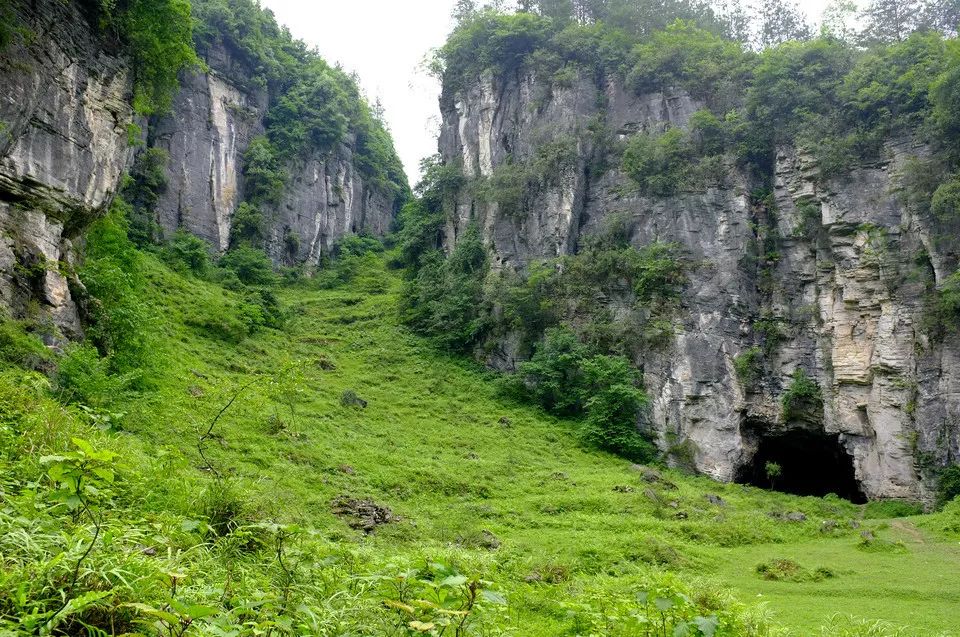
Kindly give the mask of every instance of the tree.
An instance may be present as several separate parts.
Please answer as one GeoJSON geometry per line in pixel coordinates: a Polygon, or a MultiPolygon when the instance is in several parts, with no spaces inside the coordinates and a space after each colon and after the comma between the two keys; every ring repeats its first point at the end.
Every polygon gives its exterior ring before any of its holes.
{"type": "Polygon", "coordinates": [[[856,30],[854,23],[857,11],[857,3],[853,0],[831,0],[826,7],[823,14],[821,29],[821,34],[849,43],[854,41],[856,37],[856,30]]]}
{"type": "Polygon", "coordinates": [[[782,467],[779,463],[773,462],[767,462],[764,467],[771,489],[775,489],[775,484],[777,480],[782,474],[782,467]]]}
{"type": "Polygon", "coordinates": [[[452,16],[456,24],[460,24],[469,20],[474,17],[477,12],[477,6],[475,0],[456,0],[452,13],[452,16]]]}
{"type": "Polygon", "coordinates": [[[715,4],[718,19],[725,27],[725,36],[743,44],[748,44],[751,40],[751,22],[750,17],[741,0],[721,0],[715,4]]]}
{"type": "Polygon", "coordinates": [[[759,0],[759,4],[755,7],[754,13],[760,17],[759,28],[755,40],[757,47],[761,49],[771,47],[792,40],[805,40],[810,38],[811,31],[804,15],[797,5],[788,0],[759,0]]]}
{"type": "Polygon", "coordinates": [[[920,1],[916,0],[872,0],[860,15],[865,25],[860,35],[861,42],[866,45],[883,44],[902,41],[918,26],[917,19],[921,11],[920,1]]]}
{"type": "Polygon", "coordinates": [[[960,0],[931,0],[925,2],[921,13],[920,22],[922,27],[939,32],[950,37],[957,36],[960,25],[960,0]]]}

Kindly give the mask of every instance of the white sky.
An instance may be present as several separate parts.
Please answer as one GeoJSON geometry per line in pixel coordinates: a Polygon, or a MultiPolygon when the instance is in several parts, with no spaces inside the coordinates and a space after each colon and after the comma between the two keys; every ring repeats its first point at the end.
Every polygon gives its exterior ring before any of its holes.
{"type": "MultiPolygon", "coordinates": [[[[331,64],[339,62],[346,71],[354,71],[359,75],[362,87],[371,101],[380,98],[398,151],[412,185],[418,180],[420,159],[436,153],[439,127],[439,86],[421,66],[431,49],[441,46],[452,27],[451,13],[455,0],[416,0],[410,3],[399,0],[261,0],[265,6],[273,10],[279,22],[288,26],[294,36],[317,48],[322,56],[331,64]]],[[[813,21],[818,21],[827,0],[800,0],[799,4],[813,21]]]]}

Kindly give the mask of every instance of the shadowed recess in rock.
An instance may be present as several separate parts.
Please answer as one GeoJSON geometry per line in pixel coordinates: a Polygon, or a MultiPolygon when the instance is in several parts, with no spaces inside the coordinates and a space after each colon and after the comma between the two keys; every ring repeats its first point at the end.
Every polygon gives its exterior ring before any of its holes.
{"type": "Polygon", "coordinates": [[[854,503],[865,503],[866,499],[856,479],[852,459],[842,446],[838,435],[806,430],[794,430],[771,435],[760,435],[757,451],[751,462],[741,468],[737,482],[799,495],[820,496],[833,493],[854,503]]]}

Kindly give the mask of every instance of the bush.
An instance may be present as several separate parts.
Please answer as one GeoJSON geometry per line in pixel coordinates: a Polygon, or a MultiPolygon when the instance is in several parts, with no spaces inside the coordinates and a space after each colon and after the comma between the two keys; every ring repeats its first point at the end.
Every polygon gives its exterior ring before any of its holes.
{"type": "Polygon", "coordinates": [[[506,387],[509,392],[537,403],[552,413],[568,416],[584,417],[582,432],[584,440],[594,447],[615,453],[636,462],[650,461],[656,454],[656,448],[638,429],[639,410],[646,404],[646,396],[638,387],[640,381],[639,374],[624,357],[594,354],[566,327],[547,329],[543,342],[536,347],[532,360],[520,364],[516,375],[511,378],[506,387]]]}
{"type": "Polygon", "coordinates": [[[760,378],[762,374],[762,352],[761,348],[755,346],[745,350],[736,356],[733,361],[736,374],[745,389],[749,390],[760,378]]]}
{"type": "Polygon", "coordinates": [[[249,291],[244,297],[242,306],[243,313],[253,318],[248,322],[251,333],[262,326],[278,329],[283,327],[286,320],[286,315],[273,291],[268,288],[257,288],[249,291]]]}
{"type": "Polygon", "coordinates": [[[181,70],[198,65],[199,61],[193,48],[191,6],[189,0],[129,0],[117,2],[102,0],[96,3],[99,10],[100,23],[105,29],[119,34],[133,60],[134,76],[134,108],[141,115],[161,114],[169,110],[174,96],[179,86],[178,77],[181,70]]]}
{"type": "Polygon", "coordinates": [[[530,361],[524,362],[519,365],[517,378],[521,380],[526,388],[529,398],[553,413],[564,415],[578,415],[585,409],[585,398],[582,391],[585,380],[582,367],[589,354],[589,349],[580,342],[574,333],[566,327],[549,328],[530,361]]]}
{"type": "Polygon", "coordinates": [[[129,179],[125,179],[121,191],[122,197],[130,206],[127,210],[129,221],[129,236],[134,243],[142,247],[155,242],[160,236],[160,229],[155,218],[155,208],[160,196],[167,189],[167,176],[166,171],[170,156],[165,150],[158,148],[148,148],[138,154],[130,171],[129,179]]]}
{"type": "Polygon", "coordinates": [[[681,129],[671,128],[659,135],[653,135],[646,133],[639,133],[630,138],[623,156],[622,165],[623,170],[639,187],[644,194],[659,196],[668,196],[674,194],[683,188],[690,167],[689,152],[686,140],[681,129]]]}
{"type": "Polygon", "coordinates": [[[287,179],[285,171],[280,167],[277,152],[268,139],[262,135],[252,139],[244,154],[244,192],[247,200],[254,204],[278,204],[281,200],[287,179]]]}
{"type": "Polygon", "coordinates": [[[942,184],[937,188],[932,197],[930,204],[932,213],[936,216],[939,221],[944,222],[956,221],[960,220],[960,177],[954,177],[953,179],[942,184]]]}
{"type": "Polygon", "coordinates": [[[111,371],[115,373],[125,373],[145,370],[150,364],[150,335],[153,319],[152,312],[143,296],[145,287],[140,254],[127,235],[129,205],[120,197],[116,197],[107,216],[93,224],[88,231],[86,261],[80,269],[79,276],[87,291],[95,299],[88,309],[92,322],[87,328],[87,335],[104,356],[108,357],[111,371]]]}
{"type": "Polygon", "coordinates": [[[636,61],[627,82],[635,92],[641,93],[666,90],[670,88],[683,88],[697,97],[716,97],[724,88],[744,84],[752,61],[752,56],[744,52],[741,45],[699,28],[692,23],[678,20],[662,31],[656,32],[645,42],[637,46],[632,53],[636,61]]]}
{"type": "Polygon", "coordinates": [[[960,464],[954,464],[945,468],[939,472],[938,477],[937,498],[936,503],[938,508],[942,508],[948,503],[960,496],[960,464]]]}
{"type": "Polygon", "coordinates": [[[941,330],[945,329],[955,331],[960,329],[960,270],[945,279],[937,293],[934,311],[934,318],[937,328],[941,330]]]}
{"type": "Polygon", "coordinates": [[[230,238],[230,247],[236,247],[241,245],[258,246],[263,244],[266,236],[267,226],[264,216],[260,208],[248,202],[244,201],[235,209],[231,217],[230,238]]]}
{"type": "Polygon", "coordinates": [[[783,395],[781,401],[783,422],[800,419],[805,420],[817,420],[821,418],[823,403],[821,391],[815,380],[809,377],[804,369],[798,367],[793,374],[791,382],[787,390],[783,395]]]}
{"type": "Polygon", "coordinates": [[[22,322],[5,319],[0,319],[0,360],[13,366],[36,370],[42,370],[47,368],[52,359],[51,353],[40,339],[27,331],[27,325],[22,322]]]}
{"type": "Polygon", "coordinates": [[[268,112],[266,119],[267,129],[270,140],[280,154],[289,157],[303,156],[311,150],[329,151],[347,135],[350,124],[349,114],[355,108],[345,82],[346,78],[341,78],[321,60],[316,59],[310,66],[302,69],[295,82],[268,112]]]}
{"type": "Polygon", "coordinates": [[[333,252],[334,257],[358,257],[363,256],[369,253],[382,253],[385,249],[382,241],[373,237],[362,235],[347,235],[341,239],[334,245],[333,252]]]}
{"type": "Polygon", "coordinates": [[[657,449],[638,429],[639,410],[647,404],[647,397],[638,387],[640,380],[639,374],[623,356],[595,356],[583,362],[583,372],[587,386],[585,408],[584,439],[595,447],[614,453],[634,462],[649,462],[656,458],[657,449]]]}
{"type": "Polygon", "coordinates": [[[178,230],[163,251],[164,260],[174,269],[183,272],[189,272],[197,276],[204,277],[208,272],[211,264],[210,255],[210,247],[208,243],[196,236],[183,230],[178,230]]]}
{"type": "Polygon", "coordinates": [[[96,348],[89,345],[77,344],[68,348],[64,356],[59,360],[55,381],[56,388],[64,402],[75,402],[94,408],[106,407],[118,399],[129,389],[132,379],[131,375],[121,375],[114,373],[111,368],[111,361],[107,358],[102,358],[96,348]]]}
{"type": "Polygon", "coordinates": [[[483,290],[483,284],[489,268],[486,248],[475,225],[471,224],[446,260],[438,250],[421,258],[421,266],[415,277],[407,282],[401,304],[401,318],[416,331],[431,337],[444,346],[453,350],[464,352],[476,345],[484,331],[487,319],[483,290]]]}
{"type": "Polygon", "coordinates": [[[242,283],[250,285],[266,285],[274,283],[276,279],[270,259],[262,250],[242,245],[228,251],[220,258],[218,265],[222,268],[235,274],[242,283]]]}

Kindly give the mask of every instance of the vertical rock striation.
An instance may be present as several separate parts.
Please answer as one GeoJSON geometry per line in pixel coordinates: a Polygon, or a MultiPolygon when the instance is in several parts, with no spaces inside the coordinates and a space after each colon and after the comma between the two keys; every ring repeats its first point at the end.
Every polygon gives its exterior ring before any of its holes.
{"type": "MultiPolygon", "coordinates": [[[[244,197],[243,156],[252,138],[263,133],[269,99],[268,90],[247,86],[241,81],[254,75],[223,45],[208,52],[209,71],[184,74],[171,114],[150,122],[149,144],[167,151],[170,157],[166,189],[156,207],[157,221],[167,236],[182,228],[208,241],[220,253],[229,247],[231,216],[244,197]]],[[[392,194],[366,181],[354,167],[354,141],[349,136],[332,151],[289,160],[285,166],[290,178],[280,202],[266,210],[269,226],[267,250],[276,263],[318,263],[339,238],[359,231],[382,237],[389,229],[397,210],[392,194]]]]}
{"type": "MultiPolygon", "coordinates": [[[[796,427],[811,427],[836,438],[851,458],[860,487],[867,497],[925,498],[930,491],[922,468],[958,456],[960,409],[960,345],[955,337],[936,342],[922,329],[928,288],[957,265],[932,247],[930,222],[906,208],[898,199],[899,172],[910,156],[923,156],[927,150],[907,140],[890,140],[880,161],[854,167],[843,178],[821,181],[811,159],[787,147],[777,155],[773,215],[758,209],[750,199],[751,183],[731,162],[722,181],[662,198],[641,196],[617,166],[606,166],[594,131],[599,125],[621,139],[636,132],[685,126],[701,104],[681,91],[634,96],[613,80],[598,84],[582,76],[562,87],[545,85],[529,72],[502,77],[486,74],[463,92],[443,94],[440,151],[445,162],[461,165],[467,177],[490,177],[501,167],[533,157],[542,144],[565,134],[576,140],[576,159],[565,166],[557,182],[540,183],[526,212],[518,217],[477,195],[476,189],[463,188],[448,212],[446,244],[451,247],[469,223],[477,223],[492,250],[495,267],[522,268],[532,260],[577,252],[581,237],[599,231],[613,215],[628,216],[632,243],[638,247],[657,241],[680,243],[694,267],[683,295],[683,319],[671,343],[640,360],[651,401],[651,423],[664,450],[682,449],[699,470],[721,480],[737,480],[749,465],[762,438],[796,427]],[[814,423],[783,422],[781,399],[798,367],[813,375],[823,392],[823,409],[814,423]],[[783,327],[779,345],[769,353],[763,382],[747,387],[735,373],[734,359],[757,342],[754,325],[762,317],[783,327]],[[747,255],[757,253],[759,225],[780,236],[777,258],[761,267],[747,255]]],[[[508,351],[496,364],[510,366],[514,359],[508,351]]]]}
{"type": "Polygon", "coordinates": [[[14,317],[47,318],[64,336],[76,336],[81,330],[78,312],[70,288],[80,285],[72,273],[74,245],[84,228],[106,208],[127,164],[128,127],[132,122],[130,71],[124,59],[106,53],[73,3],[42,0],[15,4],[19,23],[30,34],[11,43],[0,59],[0,157],[0,302],[14,317]]]}

